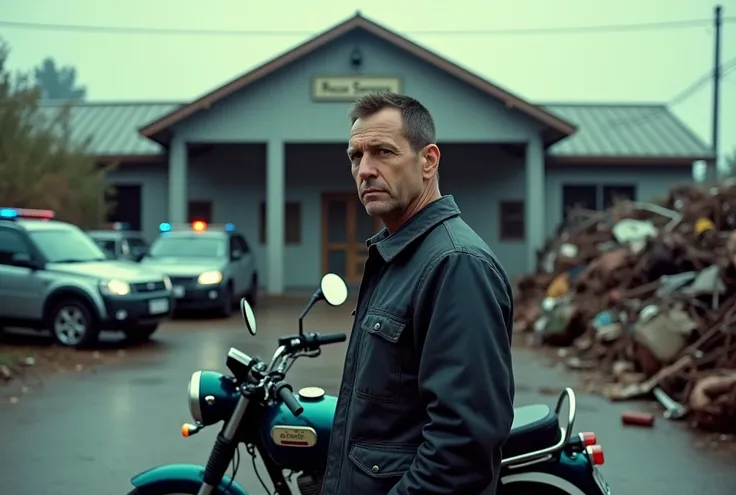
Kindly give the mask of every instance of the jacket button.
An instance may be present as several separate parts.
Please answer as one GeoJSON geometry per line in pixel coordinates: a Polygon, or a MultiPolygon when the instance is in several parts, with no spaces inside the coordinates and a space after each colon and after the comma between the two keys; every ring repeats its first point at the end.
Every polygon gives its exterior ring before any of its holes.
{"type": "Polygon", "coordinates": [[[375,474],[379,472],[380,470],[379,466],[378,465],[374,465],[371,469],[371,471],[375,474]]]}
{"type": "Polygon", "coordinates": [[[381,326],[381,324],[380,323],[376,323],[374,326],[374,330],[379,330],[381,326]]]}

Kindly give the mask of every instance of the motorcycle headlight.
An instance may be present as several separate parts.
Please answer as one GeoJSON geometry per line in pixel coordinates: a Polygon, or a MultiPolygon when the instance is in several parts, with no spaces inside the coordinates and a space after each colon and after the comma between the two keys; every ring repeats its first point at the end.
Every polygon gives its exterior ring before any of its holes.
{"type": "Polygon", "coordinates": [[[188,387],[188,398],[190,413],[195,421],[205,426],[211,425],[230,418],[237,404],[240,394],[233,379],[215,371],[197,371],[191,375],[188,387]]]}
{"type": "Polygon", "coordinates": [[[221,271],[208,271],[199,275],[197,280],[200,285],[210,285],[217,284],[221,282],[223,278],[221,271]]]}
{"type": "Polygon", "coordinates": [[[114,279],[100,282],[100,289],[103,295],[124,296],[129,294],[131,290],[130,285],[126,282],[114,279]]]}

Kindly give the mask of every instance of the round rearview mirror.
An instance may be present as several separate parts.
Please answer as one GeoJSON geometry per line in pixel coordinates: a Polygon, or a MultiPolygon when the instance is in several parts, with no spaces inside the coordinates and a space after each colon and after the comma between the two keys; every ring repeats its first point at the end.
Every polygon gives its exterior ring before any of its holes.
{"type": "Polygon", "coordinates": [[[256,321],[254,313],[250,305],[245,298],[242,298],[240,303],[242,316],[245,324],[246,328],[251,335],[255,336],[257,332],[256,321]]]}
{"type": "Polygon", "coordinates": [[[340,276],[333,273],[328,273],[322,278],[320,288],[324,298],[331,306],[340,306],[346,301],[348,294],[348,289],[346,284],[340,276]]]}

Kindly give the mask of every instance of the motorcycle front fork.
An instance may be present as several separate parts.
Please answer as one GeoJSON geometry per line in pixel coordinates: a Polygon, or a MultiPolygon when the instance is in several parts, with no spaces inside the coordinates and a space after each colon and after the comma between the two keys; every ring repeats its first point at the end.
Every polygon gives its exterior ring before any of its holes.
{"type": "MultiPolygon", "coordinates": [[[[236,450],[238,443],[236,436],[239,426],[249,405],[249,398],[241,396],[233,414],[217,437],[204,472],[203,483],[196,495],[211,495],[219,485],[236,450]]],[[[262,458],[270,478],[273,482],[276,495],[291,495],[291,492],[280,469],[261,453],[262,458]]]]}
{"type": "Polygon", "coordinates": [[[218,435],[208,460],[203,477],[203,483],[199,490],[197,495],[211,495],[219,485],[227,470],[229,464],[233,458],[238,443],[235,438],[239,426],[247,410],[249,403],[249,399],[243,395],[241,395],[232,415],[218,435]]]}

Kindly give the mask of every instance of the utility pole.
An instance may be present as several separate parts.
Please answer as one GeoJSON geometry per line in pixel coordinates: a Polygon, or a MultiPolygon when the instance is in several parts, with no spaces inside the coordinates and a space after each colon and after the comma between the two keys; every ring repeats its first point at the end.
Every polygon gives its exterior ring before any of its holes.
{"type": "Polygon", "coordinates": [[[721,37],[722,15],[722,6],[718,5],[715,8],[715,18],[714,23],[715,27],[714,54],[713,94],[712,125],[712,145],[714,157],[713,162],[708,164],[707,182],[712,183],[718,180],[718,163],[719,141],[719,109],[721,69],[721,37]]]}

